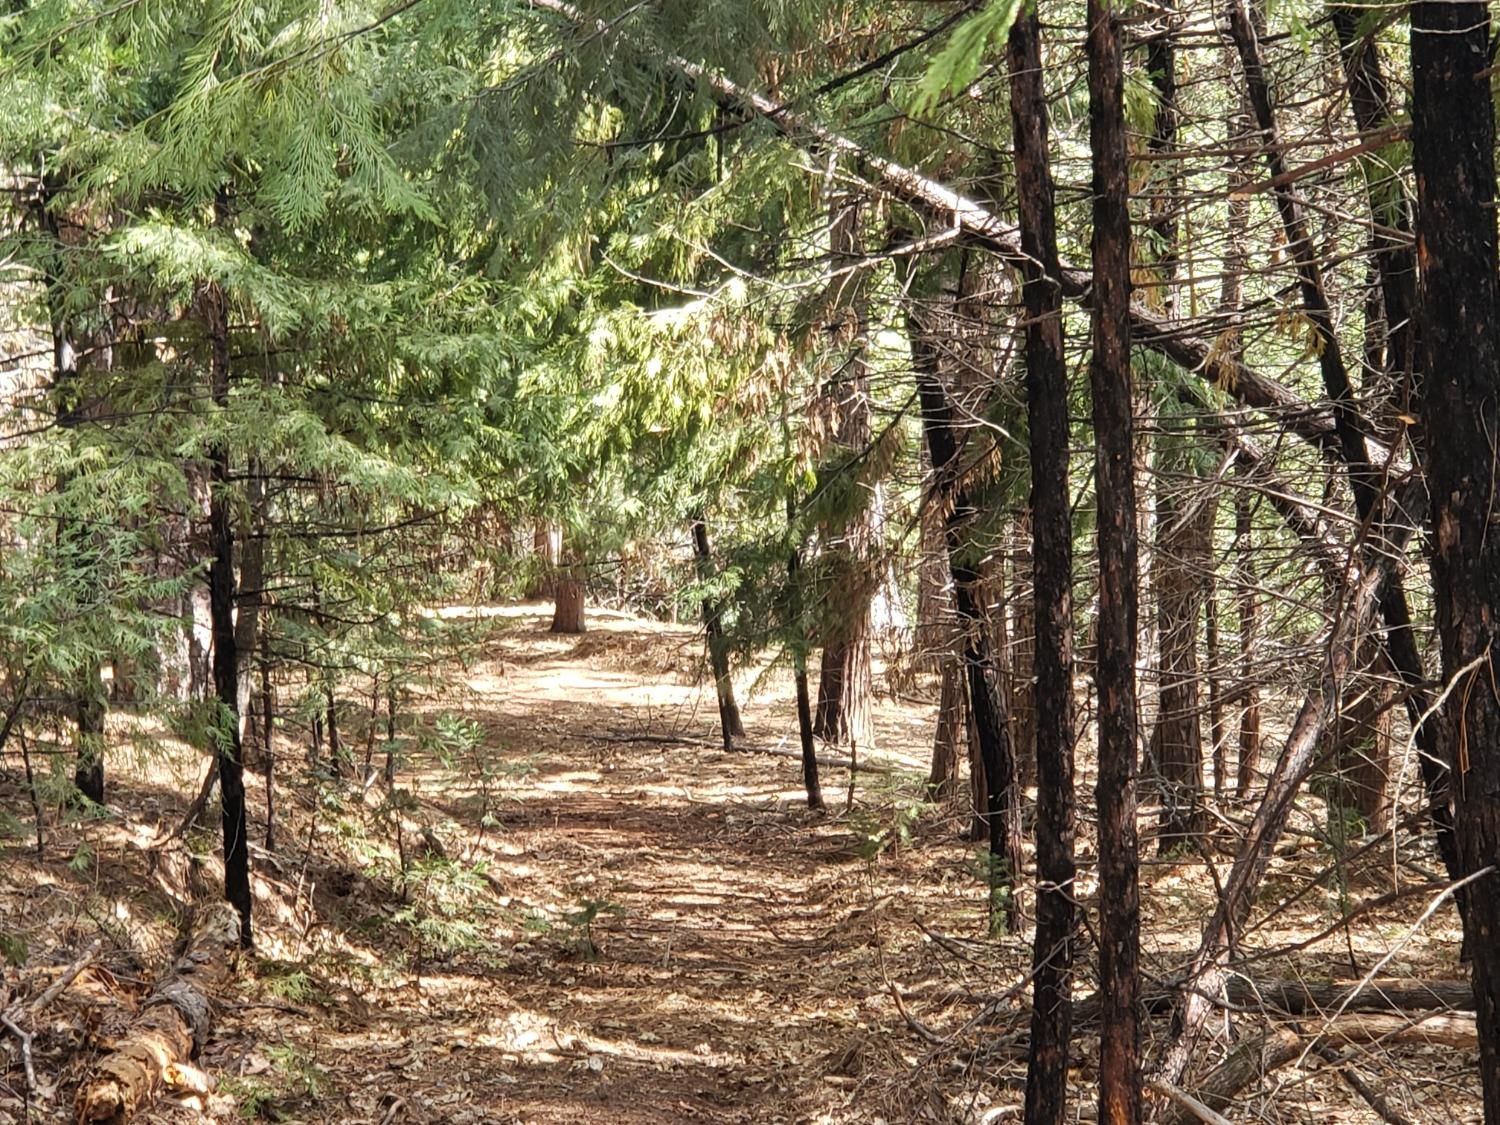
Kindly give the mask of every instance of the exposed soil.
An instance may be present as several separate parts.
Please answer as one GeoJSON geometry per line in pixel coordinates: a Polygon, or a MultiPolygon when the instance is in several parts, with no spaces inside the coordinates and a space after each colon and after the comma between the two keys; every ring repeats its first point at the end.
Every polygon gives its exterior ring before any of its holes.
{"type": "MultiPolygon", "coordinates": [[[[540,606],[489,610],[497,629],[482,662],[459,668],[411,706],[429,730],[473,722],[475,738],[409,744],[396,790],[305,775],[302,746],[281,745],[275,853],[256,848],[259,938],[201,1064],[219,1086],[204,1106],[159,1101],[140,1119],[341,1122],[875,1122],[1007,1120],[1019,1105],[1025,1062],[1027,940],[986,937],[982,896],[961,810],[918,808],[933,711],[919,702],[881,701],[874,762],[895,772],[861,773],[852,808],[846,808],[848,772],[826,770],[827,816],[806,811],[794,757],[718,750],[711,692],[696,680],[702,643],[692,630],[596,613],[585,637],[552,636],[540,606]]],[[[36,857],[19,761],[8,753],[0,767],[0,809],[6,811],[0,931],[25,944],[6,980],[18,998],[34,994],[101,931],[101,961],[36,1018],[34,1121],[68,1121],[75,1087],[100,1049],[122,1029],[150,977],[169,957],[185,901],[214,893],[211,831],[151,852],[197,788],[202,757],[156,734],[144,746],[115,753],[110,818],[50,820],[44,855],[36,857]]],[[[1412,930],[1430,895],[1373,910],[1311,950],[1268,962],[1267,972],[1357,978],[1389,954],[1383,975],[1460,976],[1451,909],[1412,930]]],[[[1365,1049],[1355,1065],[1410,1121],[1478,1121],[1474,1056],[1446,1048],[1365,1049]]],[[[1201,859],[1170,860],[1146,866],[1147,968],[1163,976],[1193,947],[1214,886],[1201,859]]],[[[1244,940],[1259,949],[1307,936],[1431,862],[1424,847],[1393,854],[1388,847],[1244,940]]],[[[1379,1121],[1316,1056],[1247,1092],[1231,1117],[1278,1122],[1379,1121]]],[[[763,752],[796,746],[789,683],[769,674],[745,704],[750,741],[763,752]]],[[[1299,890],[1330,858],[1312,823],[1292,836],[1261,900],[1268,907],[1299,890]]],[[[14,1042],[6,1040],[0,1122],[23,1119],[25,1083],[14,1042]]],[[[1092,1038],[1082,1029],[1076,1094],[1089,1106],[1092,1038]]],[[[251,780],[257,839],[264,829],[265,785],[251,780]]]]}

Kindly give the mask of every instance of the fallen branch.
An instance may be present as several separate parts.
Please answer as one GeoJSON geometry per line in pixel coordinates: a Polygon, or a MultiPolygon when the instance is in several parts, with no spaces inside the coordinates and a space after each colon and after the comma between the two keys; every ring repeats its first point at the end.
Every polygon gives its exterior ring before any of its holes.
{"type": "MultiPolygon", "coordinates": [[[[1390,1125],[1406,1125],[1385,1099],[1347,1069],[1349,1065],[1336,1053],[1334,1044],[1397,1046],[1442,1046],[1463,1050],[1478,1049],[1478,1027],[1474,1016],[1433,1015],[1414,1019],[1392,1014],[1374,1013],[1342,1016],[1307,1032],[1290,1027],[1275,1028],[1242,1043],[1204,1079],[1195,1096],[1211,1113],[1227,1109],[1240,1092],[1276,1070],[1313,1053],[1335,1064],[1341,1076],[1390,1125]]],[[[1193,1120],[1207,1120],[1180,1104],[1160,1117],[1158,1125],[1190,1125],[1193,1120]]]]}
{"type": "Polygon", "coordinates": [[[210,997],[228,977],[230,952],[238,947],[239,917],[228,903],[217,903],[207,910],[192,930],[185,952],[157,985],[120,1044],[102,1058],[80,1089],[74,1106],[78,1122],[125,1122],[166,1086],[183,1083],[196,1093],[199,1083],[185,1080],[199,1072],[188,1065],[203,1049],[213,1028],[210,997]]]}

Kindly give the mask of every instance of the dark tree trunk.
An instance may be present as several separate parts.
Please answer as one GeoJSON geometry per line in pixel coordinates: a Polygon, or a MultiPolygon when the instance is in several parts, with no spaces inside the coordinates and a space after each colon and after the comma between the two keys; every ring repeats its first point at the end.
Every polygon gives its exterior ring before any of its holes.
{"type": "MultiPolygon", "coordinates": [[[[1379,350],[1372,358],[1389,380],[1388,392],[1396,397],[1396,405],[1407,410],[1417,374],[1416,307],[1416,264],[1412,246],[1403,238],[1387,232],[1411,232],[1411,204],[1403,181],[1394,170],[1383,173],[1380,161],[1367,165],[1367,197],[1375,227],[1372,236],[1377,283],[1378,331],[1379,350]]],[[[1359,5],[1335,4],[1329,10],[1337,38],[1355,120],[1360,132],[1370,134],[1394,123],[1394,108],[1382,70],[1378,45],[1373,33],[1361,37],[1358,29],[1365,12],[1359,5]]]]}
{"type": "Polygon", "coordinates": [[[1093,181],[1093,272],[1091,384],[1095,435],[1099,589],[1096,677],[1098,704],[1099,991],[1104,998],[1099,1061],[1099,1120],[1102,1125],[1138,1125],[1142,1110],[1139,1013],[1139,931],[1138,846],[1136,822],[1137,710],[1135,683],[1137,609],[1137,501],[1134,475],[1133,382],[1130,358],[1130,220],[1120,35],[1110,0],[1088,0],[1087,36],[1093,181]]]}
{"type": "MultiPolygon", "coordinates": [[[[824,808],[816,749],[810,692],[807,671],[807,631],[802,605],[802,593],[800,576],[802,543],[796,542],[787,557],[787,572],[791,613],[794,681],[803,778],[809,809],[820,810],[824,808]]],[[[790,494],[785,501],[789,528],[794,522],[795,504],[790,494]]]]}
{"type": "MultiPolygon", "coordinates": [[[[711,669],[714,679],[723,746],[725,750],[732,750],[735,738],[744,736],[745,732],[734,693],[727,647],[720,618],[721,608],[712,599],[705,597],[701,603],[711,669]]],[[[707,528],[703,515],[699,513],[691,521],[697,571],[700,582],[706,582],[713,577],[713,564],[707,528]]]]}
{"type": "Polygon", "coordinates": [[[1020,790],[997,664],[981,592],[981,577],[966,530],[977,513],[966,487],[959,483],[960,449],[952,407],[942,377],[939,354],[929,327],[914,308],[907,318],[925,436],[935,479],[934,490],[948,508],[945,533],[969,707],[983,769],[984,785],[984,815],[990,843],[991,924],[999,931],[1014,930],[1019,916],[1018,883],[1021,872],[1020,790]]]}
{"type": "Polygon", "coordinates": [[[1261,723],[1259,693],[1255,683],[1254,656],[1257,629],[1256,576],[1252,535],[1252,498],[1247,482],[1235,492],[1236,529],[1236,605],[1238,621],[1240,660],[1239,674],[1245,687],[1239,730],[1236,793],[1242,799],[1249,796],[1259,768],[1261,723]]]}
{"type": "Polygon", "coordinates": [[[1160,644],[1160,709],[1151,742],[1151,755],[1159,772],[1163,790],[1157,849],[1164,854],[1199,836],[1207,823],[1202,798],[1203,757],[1199,687],[1200,677],[1197,643],[1205,591],[1203,578],[1211,562],[1213,525],[1216,505],[1212,498],[1186,492],[1163,476],[1158,504],[1156,585],[1160,644]]]}
{"type": "MultiPolygon", "coordinates": [[[[213,646],[213,679],[219,714],[213,735],[221,795],[225,896],[238,912],[241,945],[248,949],[252,943],[252,894],[249,873],[247,822],[239,714],[240,674],[235,623],[236,578],[230,455],[222,445],[211,451],[210,537],[211,555],[209,582],[213,646]]],[[[229,405],[230,367],[227,297],[215,282],[200,283],[198,297],[205,324],[210,352],[210,392],[213,405],[222,410],[229,405]]]]}
{"type": "Polygon", "coordinates": [[[1473,976],[1486,1123],[1500,1122],[1500,872],[1500,699],[1493,651],[1500,638],[1500,536],[1495,535],[1495,441],[1500,429],[1500,287],[1497,283],[1495,125],[1490,86],[1490,19],[1487,5],[1473,0],[1419,0],[1411,6],[1412,138],[1418,196],[1417,259],[1421,267],[1422,340],[1426,374],[1421,391],[1421,416],[1427,435],[1435,612],[1441,644],[1443,677],[1451,689],[1438,716],[1439,749],[1452,771],[1458,872],[1462,878],[1490,870],[1460,901],[1473,976]]]}
{"type": "MultiPolygon", "coordinates": [[[[830,548],[836,575],[832,604],[836,617],[825,616],[824,642],[814,726],[816,734],[830,742],[865,747],[872,742],[871,606],[879,577],[873,561],[875,533],[871,491],[856,482],[850,493],[859,496],[847,521],[833,532],[830,548]]],[[[847,461],[839,471],[857,476],[860,459],[872,436],[871,403],[866,353],[866,309],[859,272],[836,277],[830,299],[835,319],[831,327],[849,352],[826,388],[834,414],[834,440],[847,461]]],[[[830,228],[830,253],[835,268],[852,264],[861,253],[860,200],[846,197],[835,200],[830,228]]]]}
{"type": "Polygon", "coordinates": [[[1043,85],[1039,22],[1034,8],[1027,8],[1014,23],[1007,48],[1022,242],[1027,254],[1022,293],[1026,314],[1025,361],[1031,468],[1033,686],[1031,694],[1037,782],[1036,854],[1037,876],[1033,1000],[1024,1119],[1027,1125],[1059,1125],[1066,1120],[1075,925],[1075,863],[1074,724],[1072,629],[1072,538],[1069,478],[1069,437],[1067,369],[1063,337],[1047,103],[1043,85]]]}

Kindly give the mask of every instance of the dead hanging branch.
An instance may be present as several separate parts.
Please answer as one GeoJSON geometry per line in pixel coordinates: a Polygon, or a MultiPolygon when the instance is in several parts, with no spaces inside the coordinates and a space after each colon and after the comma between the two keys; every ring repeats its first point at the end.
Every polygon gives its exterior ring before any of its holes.
{"type": "Polygon", "coordinates": [[[238,947],[239,917],[228,903],[216,903],[194,924],[184,953],[156,986],[122,1040],[100,1060],[80,1088],[75,1103],[75,1116],[80,1123],[101,1122],[124,1123],[165,1088],[184,1088],[197,1093],[205,1092],[205,1083],[191,1063],[207,1043],[213,1024],[212,997],[228,978],[233,951],[238,947]]]}

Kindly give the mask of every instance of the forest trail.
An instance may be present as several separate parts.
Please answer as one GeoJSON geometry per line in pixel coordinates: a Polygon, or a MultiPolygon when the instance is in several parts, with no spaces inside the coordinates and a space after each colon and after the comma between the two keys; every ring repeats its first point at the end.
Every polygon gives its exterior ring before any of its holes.
{"type": "MultiPolygon", "coordinates": [[[[830,814],[807,811],[796,758],[718,748],[712,688],[699,680],[702,638],[695,630],[596,611],[584,636],[551,635],[545,606],[482,610],[495,628],[477,658],[410,703],[427,724],[473,732],[461,748],[414,748],[398,778],[399,810],[372,785],[361,801],[352,782],[311,795],[299,745],[280,744],[276,852],[255,849],[258,943],[203,1061],[222,1093],[206,1107],[209,1119],[326,1122],[804,1122],[920,1119],[925,1098],[939,1121],[964,1073],[933,1065],[891,996],[894,987],[922,1008],[1001,991],[1021,978],[1028,950],[1018,942],[980,943],[984,915],[959,817],[927,810],[910,846],[868,855],[917,800],[931,733],[931,707],[883,700],[876,709],[879,762],[900,772],[863,773],[853,812],[844,811],[848,771],[824,770],[830,814]]],[[[16,926],[44,888],[53,919],[34,928],[37,954],[92,925],[63,887],[92,882],[87,911],[158,922],[118,927],[114,939],[148,972],[173,939],[163,901],[110,889],[149,886],[147,841],[179,818],[202,758],[180,744],[170,761],[142,761],[110,800],[120,819],[57,827],[46,858],[0,887],[0,914],[16,926]]],[[[771,676],[741,696],[752,746],[795,747],[790,677],[771,676]]],[[[116,989],[89,989],[86,973],[58,1024],[118,1030],[132,1003],[116,989]]],[[[58,1072],[57,1121],[93,1052],[77,1037],[37,1043],[39,1061],[58,1072]]],[[[210,831],[182,848],[190,889],[210,895],[219,870],[210,831]]],[[[249,776],[253,834],[264,831],[264,779],[249,776]]],[[[199,1114],[161,1102],[140,1120],[201,1121],[199,1114]]]]}
{"type": "MultiPolygon", "coordinates": [[[[856,803],[846,810],[848,771],[825,769],[826,815],[806,810],[796,757],[719,749],[711,686],[700,679],[702,636],[693,629],[596,611],[583,637],[551,635],[545,606],[519,605],[468,611],[483,639],[403,705],[413,730],[394,791],[307,773],[304,747],[286,734],[278,745],[277,845],[255,849],[258,949],[241,964],[202,1062],[219,1089],[200,1109],[159,1101],[135,1120],[155,1122],[541,1123],[780,1122],[976,1122],[1018,1110],[1025,1071],[1029,945],[1024,938],[985,939],[982,893],[961,812],[921,804],[933,709],[883,696],[876,707],[878,772],[860,773],[856,803]]],[[[0,922],[29,945],[31,989],[102,932],[107,972],[85,972],[38,1025],[34,1054],[44,1080],[31,1120],[66,1122],[74,1090],[103,1045],[119,1034],[177,936],[183,899],[214,900],[221,875],[212,826],[153,854],[153,841],[178,821],[203,767],[197,751],[162,737],[144,757],[120,750],[109,817],[54,822],[39,861],[16,825],[9,825],[0,922]]],[[[1363,966],[1390,953],[1388,972],[1430,978],[1456,975],[1457,929],[1445,918],[1409,947],[1404,936],[1424,900],[1411,898],[1367,913],[1346,941],[1363,966]]],[[[1147,866],[1144,909],[1155,924],[1147,961],[1158,974],[1187,952],[1212,901],[1212,881],[1199,866],[1172,861],[1147,866]]],[[[1316,1058],[1255,1095],[1253,1112],[1282,1123],[1375,1121],[1316,1058]]],[[[740,688],[750,744],[763,750],[795,746],[790,677],[774,672],[740,688]]],[[[1312,894],[1256,940],[1292,941],[1381,887],[1381,857],[1350,886],[1312,894]]],[[[1454,1081],[1472,1062],[1418,1046],[1425,1121],[1469,1120],[1472,1104],[1454,1081]]],[[[1297,848],[1285,855],[1271,889],[1293,892],[1325,862],[1320,851],[1297,848]]],[[[1087,1029],[1073,1075],[1080,1105],[1092,1101],[1093,1054],[1087,1029]]],[[[249,777],[252,833],[264,833],[265,780],[249,777]]],[[[10,1082],[0,1088],[0,1123],[24,1117],[10,1082]]],[[[1350,974],[1321,956],[1303,968],[1350,974]]]]}

